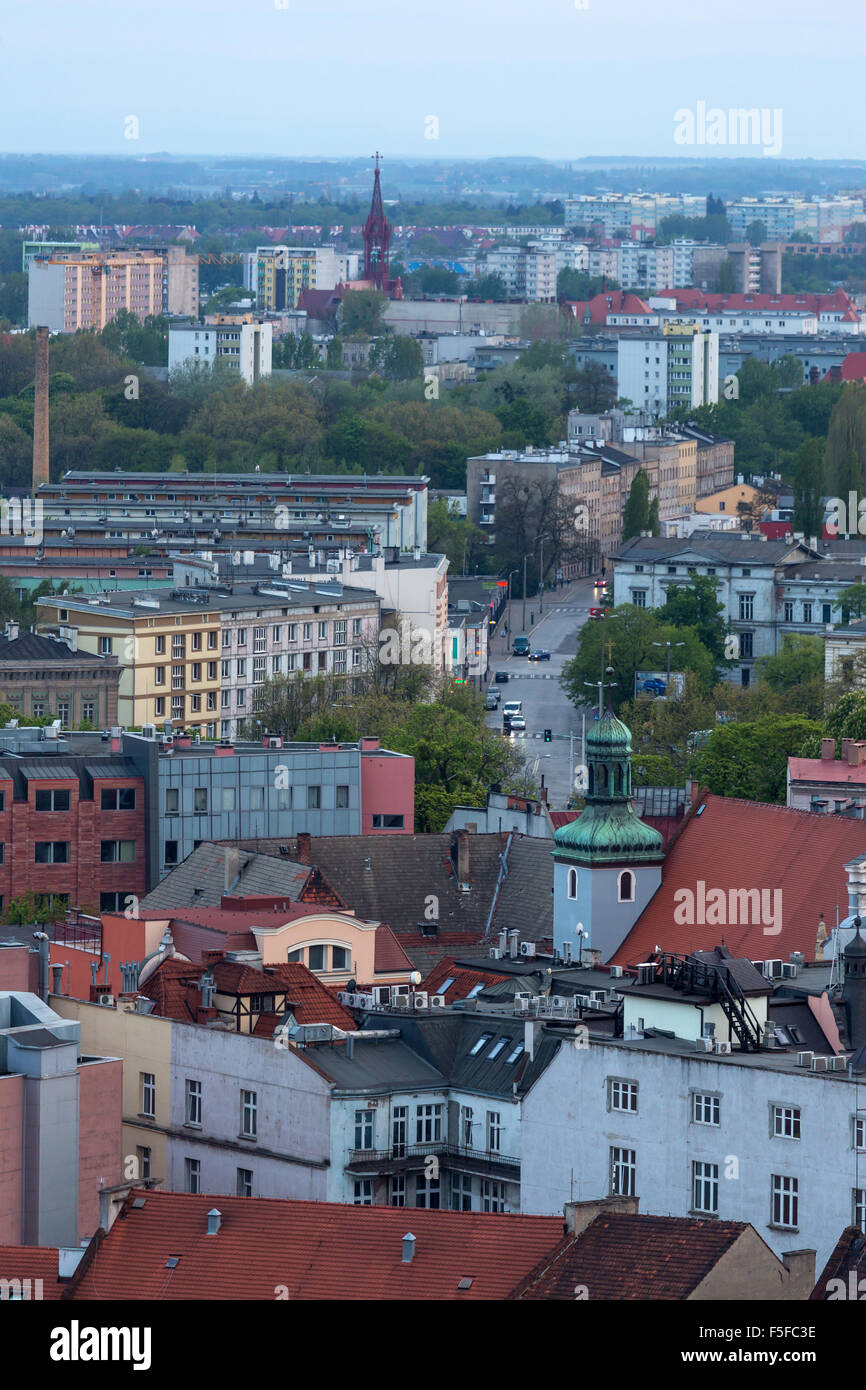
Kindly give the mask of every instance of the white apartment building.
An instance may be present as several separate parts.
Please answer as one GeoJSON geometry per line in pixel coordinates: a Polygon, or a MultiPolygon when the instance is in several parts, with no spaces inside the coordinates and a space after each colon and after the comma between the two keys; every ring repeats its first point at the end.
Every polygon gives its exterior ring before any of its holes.
{"type": "Polygon", "coordinates": [[[648,239],[654,236],[660,222],[666,217],[677,214],[692,218],[706,217],[706,197],[682,194],[637,194],[576,195],[565,199],[565,226],[601,226],[607,238],[618,234],[648,239]]]}
{"type": "Polygon", "coordinates": [[[791,240],[795,231],[807,231],[820,243],[842,242],[845,233],[852,224],[863,219],[864,203],[862,198],[841,195],[830,198],[807,199],[795,197],[761,198],[746,197],[726,203],[726,214],[735,239],[745,239],[751,222],[760,221],[765,225],[768,240],[791,240]]]}
{"type": "Polygon", "coordinates": [[[553,251],[536,251],[520,246],[504,246],[489,251],[478,263],[476,268],[479,275],[494,274],[501,276],[508,297],[525,299],[542,302],[556,302],[557,253],[553,251]]]}
{"type": "Polygon", "coordinates": [[[718,334],[697,329],[693,331],[656,334],[632,338],[622,336],[618,341],[618,388],[620,396],[630,400],[639,410],[666,417],[676,405],[698,406],[718,401],[718,334]]]}
{"type": "Polygon", "coordinates": [[[250,386],[272,372],[272,327],[270,323],[228,322],[223,324],[207,325],[194,324],[169,326],[169,370],[195,365],[212,367],[217,360],[234,368],[250,386]]]}

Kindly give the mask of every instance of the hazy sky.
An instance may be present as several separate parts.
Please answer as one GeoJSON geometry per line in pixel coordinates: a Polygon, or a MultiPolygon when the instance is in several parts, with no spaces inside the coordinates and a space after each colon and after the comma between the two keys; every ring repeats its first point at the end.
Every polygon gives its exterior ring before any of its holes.
{"type": "MultiPolygon", "coordinates": [[[[674,141],[675,111],[709,108],[764,108],[782,113],[781,157],[866,158],[866,12],[859,0],[821,6],[810,0],[481,0],[149,0],[20,0],[2,7],[3,66],[1,148],[4,152],[233,153],[300,155],[367,155],[377,146],[389,154],[453,157],[519,154],[554,158],[624,154],[681,156],[688,151],[674,141]],[[138,117],[139,140],[124,138],[129,115],[138,117]]],[[[755,155],[761,148],[700,146],[698,155],[755,155]]]]}

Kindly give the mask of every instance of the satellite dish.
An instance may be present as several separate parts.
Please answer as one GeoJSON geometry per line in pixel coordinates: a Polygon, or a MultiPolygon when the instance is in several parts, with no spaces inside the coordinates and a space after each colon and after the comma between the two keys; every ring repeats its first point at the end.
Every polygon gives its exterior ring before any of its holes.
{"type": "Polygon", "coordinates": [[[347,992],[352,993],[357,992],[357,983],[355,979],[350,979],[345,987],[347,992]]]}

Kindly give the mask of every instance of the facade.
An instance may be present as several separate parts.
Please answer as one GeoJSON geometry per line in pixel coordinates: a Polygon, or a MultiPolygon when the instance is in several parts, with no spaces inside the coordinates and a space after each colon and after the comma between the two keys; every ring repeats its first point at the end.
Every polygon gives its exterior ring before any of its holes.
{"type": "Polygon", "coordinates": [[[842,740],[841,758],[836,758],[834,738],[821,738],[821,758],[789,757],[787,767],[787,805],[792,808],[826,814],[834,814],[850,808],[861,808],[866,798],[866,743],[846,738],[842,740]]]}
{"type": "Polygon", "coordinates": [[[235,585],[232,593],[203,587],[162,592],[142,591],[39,600],[40,628],[60,634],[77,633],[78,650],[115,655],[122,669],[118,695],[118,716],[124,727],[163,723],[167,719],[209,738],[234,736],[239,723],[255,716],[255,691],[270,678],[295,672],[347,674],[363,668],[365,644],[378,641],[380,599],[369,590],[330,583],[327,587],[276,579],[269,584],[235,585]]]}
{"type": "Polygon", "coordinates": [[[64,729],[79,723],[88,723],[94,727],[116,725],[118,712],[118,693],[121,671],[117,658],[105,653],[79,651],[73,634],[66,641],[29,633],[20,634],[18,624],[7,622],[5,633],[0,639],[0,702],[7,702],[22,719],[55,716],[64,729]]]}
{"type": "MultiPolygon", "coordinates": [[[[163,313],[168,292],[169,262],[159,251],[122,251],[60,254],[49,259],[31,261],[28,278],[28,326],[47,325],[52,332],[74,333],[81,330],[101,331],[123,309],[142,319],[163,313]]],[[[173,262],[174,275],[179,275],[179,263],[173,262]]]]}
{"type": "Polygon", "coordinates": [[[606,237],[622,234],[640,239],[651,239],[655,234],[661,221],[670,215],[680,215],[690,218],[704,218],[706,214],[706,197],[694,195],[634,193],[622,194],[578,195],[565,198],[565,226],[600,227],[606,237]]]}
{"type": "Polygon", "coordinates": [[[245,288],[255,294],[258,311],[274,312],[295,309],[304,290],[333,290],[345,282],[357,279],[359,275],[359,253],[338,254],[333,246],[305,247],[280,245],[259,247],[243,256],[245,288]]]}
{"type": "Polygon", "coordinates": [[[101,1055],[83,1045],[80,1026],[55,1012],[38,995],[24,992],[0,992],[0,1111],[4,1117],[0,1130],[0,1236],[2,1244],[76,1247],[97,1229],[100,1181],[109,1186],[121,1180],[120,1100],[123,1065],[117,1054],[101,1055]]]}
{"type": "Polygon", "coordinates": [[[619,395],[631,401],[638,409],[664,417],[680,406],[688,408],[715,403],[718,399],[718,334],[705,331],[693,323],[667,324],[661,336],[621,337],[618,342],[617,374],[619,395]]]}
{"type": "Polygon", "coordinates": [[[761,198],[747,197],[727,201],[726,215],[735,235],[743,237],[753,222],[759,221],[763,224],[768,240],[792,241],[795,232],[806,231],[819,243],[842,242],[846,232],[854,222],[863,220],[864,205],[862,198],[839,195],[829,198],[777,197],[761,198]]]}
{"type": "Polygon", "coordinates": [[[555,302],[558,267],[556,252],[515,245],[496,248],[489,251],[477,263],[476,274],[480,276],[491,274],[499,275],[504,284],[507,298],[543,302],[555,302]]]}
{"type": "Polygon", "coordinates": [[[272,327],[270,323],[253,322],[250,316],[248,321],[237,319],[210,325],[195,324],[171,326],[169,330],[169,370],[193,366],[213,366],[217,362],[229,365],[236,370],[249,386],[272,373],[272,327]]]}

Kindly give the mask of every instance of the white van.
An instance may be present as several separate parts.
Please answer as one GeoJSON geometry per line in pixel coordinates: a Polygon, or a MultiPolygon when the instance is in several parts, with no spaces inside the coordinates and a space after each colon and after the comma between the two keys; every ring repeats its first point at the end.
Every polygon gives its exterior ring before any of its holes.
{"type": "Polygon", "coordinates": [[[521,700],[513,700],[505,703],[503,710],[503,715],[522,715],[523,709],[521,700]]]}

